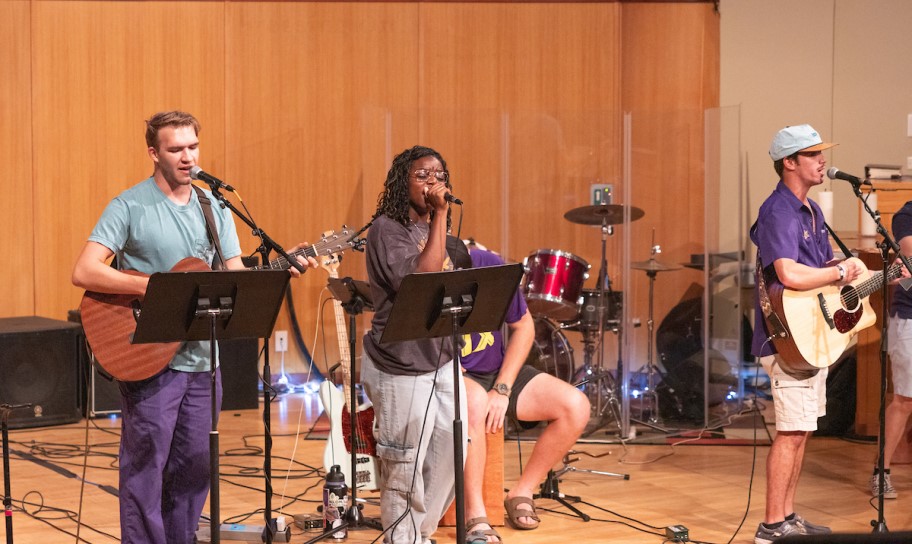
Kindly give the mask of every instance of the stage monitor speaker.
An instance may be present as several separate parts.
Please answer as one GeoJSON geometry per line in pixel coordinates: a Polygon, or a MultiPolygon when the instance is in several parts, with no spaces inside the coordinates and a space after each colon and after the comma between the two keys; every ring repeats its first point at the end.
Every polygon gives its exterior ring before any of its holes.
{"type": "Polygon", "coordinates": [[[257,368],[259,340],[254,339],[219,340],[219,356],[223,390],[222,411],[230,410],[253,409],[258,408],[258,394],[259,376],[257,368]]]}
{"type": "Polygon", "coordinates": [[[9,417],[9,428],[38,427],[76,422],[82,418],[79,372],[84,363],[81,356],[84,342],[81,328],[78,324],[38,317],[24,317],[0,318],[0,377],[0,404],[16,405],[31,404],[31,408],[12,411],[9,417]]]}

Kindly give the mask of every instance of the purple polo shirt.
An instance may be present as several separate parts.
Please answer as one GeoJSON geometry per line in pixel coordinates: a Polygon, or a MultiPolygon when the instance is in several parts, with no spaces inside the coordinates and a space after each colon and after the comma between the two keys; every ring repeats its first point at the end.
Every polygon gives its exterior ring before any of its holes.
{"type": "MultiPolygon", "coordinates": [[[[501,367],[505,350],[502,331],[498,330],[488,333],[473,333],[465,336],[465,342],[461,356],[462,367],[469,371],[479,374],[485,374],[498,371],[501,367]]],[[[473,268],[495,266],[505,264],[502,258],[496,254],[485,250],[474,249],[470,252],[473,268]]],[[[526,313],[527,307],[521,292],[517,289],[508,308],[505,319],[506,323],[514,323],[520,320],[526,313]]]]}
{"type": "MultiPolygon", "coordinates": [[[[833,260],[833,253],[821,210],[817,203],[808,199],[817,220],[815,230],[811,212],[780,180],[773,192],[760,207],[757,220],[752,227],[750,233],[751,240],[758,248],[759,257],[764,267],[764,277],[767,284],[778,281],[773,264],[777,259],[787,258],[811,267],[824,267],[828,261],[833,260]]],[[[769,335],[759,302],[759,285],[755,290],[755,323],[752,342],[752,353],[756,356],[764,356],[776,353],[771,341],[764,344],[769,335]]]]}
{"type": "MultiPolygon", "coordinates": [[[[890,309],[891,316],[906,319],[912,319],[912,290],[908,291],[894,286],[892,288],[893,294],[890,309]]],[[[903,238],[907,236],[912,236],[912,201],[905,204],[894,216],[892,220],[892,226],[893,236],[897,243],[903,238]]]]}

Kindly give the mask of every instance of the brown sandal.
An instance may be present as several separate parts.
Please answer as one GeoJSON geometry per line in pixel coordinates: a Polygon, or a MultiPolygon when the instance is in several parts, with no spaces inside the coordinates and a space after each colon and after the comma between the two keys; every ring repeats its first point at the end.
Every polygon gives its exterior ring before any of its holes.
{"type": "Polygon", "coordinates": [[[507,520],[513,529],[524,530],[529,530],[536,529],[539,525],[540,519],[536,514],[534,502],[531,498],[518,496],[505,500],[504,504],[507,516],[507,520]],[[524,517],[534,519],[535,523],[524,523],[519,520],[524,517]],[[516,509],[520,504],[527,504],[531,507],[531,511],[527,509],[516,509]]]}
{"type": "Polygon", "coordinates": [[[490,542],[489,537],[495,537],[497,543],[503,544],[503,541],[501,537],[490,523],[487,517],[479,517],[470,519],[466,523],[466,540],[465,544],[487,543],[490,542]],[[487,524],[492,528],[488,529],[484,529],[472,530],[472,528],[481,524],[487,524]]]}

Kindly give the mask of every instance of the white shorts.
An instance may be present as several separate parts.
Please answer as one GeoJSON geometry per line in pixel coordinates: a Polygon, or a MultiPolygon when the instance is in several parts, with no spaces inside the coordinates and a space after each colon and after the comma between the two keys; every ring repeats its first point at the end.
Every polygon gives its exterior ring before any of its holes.
{"type": "Polygon", "coordinates": [[[912,320],[895,317],[891,317],[889,321],[888,336],[888,351],[891,363],[893,386],[893,393],[912,398],[912,320]]]}
{"type": "Polygon", "coordinates": [[[776,417],[776,431],[806,431],[811,432],[817,430],[818,419],[826,414],[826,378],[828,374],[828,368],[821,369],[814,377],[806,379],[797,379],[784,372],[779,363],[779,354],[760,357],[760,363],[771,379],[771,386],[776,417]]]}

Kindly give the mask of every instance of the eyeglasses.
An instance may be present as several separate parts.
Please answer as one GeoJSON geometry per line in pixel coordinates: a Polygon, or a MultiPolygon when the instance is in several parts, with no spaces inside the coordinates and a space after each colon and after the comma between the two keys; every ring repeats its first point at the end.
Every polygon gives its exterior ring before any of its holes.
{"type": "Polygon", "coordinates": [[[448,171],[431,171],[424,169],[420,169],[413,172],[413,174],[416,178],[418,180],[423,182],[428,180],[432,175],[439,181],[446,181],[448,178],[448,171]]]}

